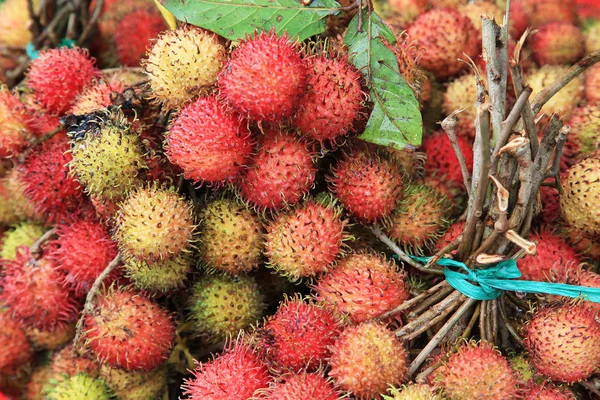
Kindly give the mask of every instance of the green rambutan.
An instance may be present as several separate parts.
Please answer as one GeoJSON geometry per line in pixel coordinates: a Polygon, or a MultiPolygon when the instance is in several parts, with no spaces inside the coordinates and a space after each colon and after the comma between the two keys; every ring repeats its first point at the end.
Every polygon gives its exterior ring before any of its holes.
{"type": "Polygon", "coordinates": [[[184,106],[171,124],[166,139],[166,154],[170,161],[182,169],[184,177],[196,183],[218,185],[232,181],[237,177],[248,162],[254,147],[254,141],[248,128],[247,122],[242,119],[240,115],[227,109],[214,96],[198,97],[198,99],[184,106]]]}
{"type": "Polygon", "coordinates": [[[272,30],[268,32],[262,31],[247,36],[232,53],[228,62],[218,78],[218,84],[221,95],[225,101],[243,115],[254,120],[268,122],[278,122],[288,117],[292,116],[307,88],[307,64],[302,58],[297,43],[292,41],[286,34],[280,37],[272,30]]]}
{"type": "Polygon", "coordinates": [[[293,281],[305,278],[310,278],[319,273],[326,271],[344,251],[344,241],[348,238],[344,231],[347,222],[341,218],[341,209],[330,199],[320,200],[310,200],[299,206],[278,215],[267,227],[267,232],[265,236],[268,265],[293,281]]]}
{"type": "Polygon", "coordinates": [[[157,399],[164,395],[167,388],[168,380],[168,370],[167,366],[164,362],[161,366],[149,371],[128,371],[121,368],[115,368],[105,364],[101,364],[99,375],[115,395],[118,400],[124,400],[157,399]]]}
{"type": "Polygon", "coordinates": [[[475,75],[471,73],[458,77],[449,83],[444,93],[442,106],[444,112],[448,115],[457,110],[463,110],[457,115],[458,121],[457,127],[460,134],[472,140],[475,135],[475,126],[474,121],[477,114],[477,110],[475,105],[475,101],[477,94],[477,79],[475,75]]]}
{"type": "Polygon", "coordinates": [[[152,92],[156,99],[164,103],[166,108],[174,108],[180,106],[197,95],[205,94],[209,87],[215,83],[218,75],[222,68],[226,58],[226,52],[215,34],[187,24],[177,29],[164,31],[153,44],[142,63],[148,75],[152,92]]]}
{"type": "Polygon", "coordinates": [[[570,128],[569,141],[574,141],[578,149],[582,156],[587,157],[600,149],[600,138],[597,136],[600,129],[600,104],[588,104],[587,106],[575,108],[568,123],[570,128]]]}
{"type": "Polygon", "coordinates": [[[565,222],[574,229],[592,238],[600,236],[600,156],[593,156],[582,161],[576,164],[567,171],[566,176],[562,180],[562,190],[560,194],[560,198],[561,214],[565,222]]]}
{"type": "Polygon", "coordinates": [[[173,259],[168,259],[150,262],[132,257],[125,257],[124,264],[124,269],[126,277],[131,280],[134,285],[142,290],[148,290],[154,292],[166,292],[183,286],[188,274],[192,269],[192,260],[190,256],[186,254],[181,254],[173,259]]]}
{"type": "Polygon", "coordinates": [[[85,374],[77,374],[49,388],[45,398],[48,400],[76,400],[84,398],[87,400],[108,400],[112,398],[112,394],[106,385],[101,379],[93,378],[85,374]]]}
{"type": "Polygon", "coordinates": [[[167,312],[158,305],[142,295],[123,289],[116,289],[98,297],[93,312],[85,317],[85,331],[86,343],[101,363],[107,363],[112,366],[123,368],[129,371],[147,371],[158,367],[168,356],[174,344],[175,332],[175,327],[172,319],[167,312]]]}
{"type": "Polygon", "coordinates": [[[337,265],[319,279],[314,287],[317,299],[334,308],[334,310],[348,316],[349,320],[353,323],[358,323],[370,320],[399,305],[409,298],[408,288],[405,281],[407,276],[404,271],[398,270],[397,266],[380,255],[368,253],[354,253],[339,261],[337,265]]]}
{"type": "Polygon", "coordinates": [[[26,172],[19,168],[13,168],[2,178],[2,182],[6,188],[10,207],[14,212],[18,220],[28,220],[34,222],[43,222],[45,219],[38,208],[25,194],[26,186],[24,182],[24,173],[26,172]]]}
{"type": "Polygon", "coordinates": [[[9,189],[6,185],[6,179],[0,179],[0,224],[6,226],[17,223],[19,219],[13,206],[11,200],[11,195],[9,189]]]}
{"type": "Polygon", "coordinates": [[[200,224],[198,230],[199,255],[207,269],[230,274],[235,276],[256,269],[262,260],[263,240],[263,229],[262,224],[256,213],[240,204],[236,200],[223,198],[209,201],[199,215],[200,224]]]}
{"type": "Polygon", "coordinates": [[[258,322],[265,310],[265,299],[253,277],[247,276],[232,277],[212,275],[204,277],[197,281],[192,290],[191,302],[190,306],[192,313],[192,317],[200,334],[215,342],[228,338],[237,336],[240,331],[258,322]]]}
{"type": "MultiPolygon", "coordinates": [[[[577,104],[582,100],[583,96],[584,80],[582,76],[577,76],[567,85],[563,88],[557,96],[554,96],[543,106],[541,111],[547,115],[555,114],[559,114],[563,119],[568,120],[577,104]]],[[[532,69],[525,77],[525,83],[533,89],[532,96],[536,96],[541,91],[561,76],[566,73],[569,67],[562,65],[558,66],[554,65],[545,65],[537,69],[532,69]]]]}
{"type": "Polygon", "coordinates": [[[331,348],[332,353],[329,363],[331,367],[329,375],[334,378],[341,390],[351,391],[355,398],[361,400],[372,399],[385,393],[390,386],[402,384],[407,379],[407,353],[402,344],[384,325],[373,322],[366,322],[355,326],[348,326],[331,348]]]}
{"type": "Polygon", "coordinates": [[[393,387],[388,390],[389,395],[383,395],[383,400],[442,400],[441,396],[437,394],[435,388],[427,384],[408,384],[410,385],[405,385],[400,388],[393,387]]]}
{"type": "Polygon", "coordinates": [[[113,236],[117,243],[122,253],[148,262],[156,262],[164,260],[172,260],[181,253],[190,249],[195,227],[191,203],[181,196],[173,189],[166,189],[155,184],[150,186],[137,188],[120,206],[116,220],[116,228],[113,236]]]}
{"type": "Polygon", "coordinates": [[[538,371],[556,381],[570,383],[585,379],[595,372],[600,364],[600,325],[595,318],[596,312],[583,304],[565,304],[558,307],[548,308],[537,311],[525,327],[525,336],[524,343],[532,363],[538,371]]]}
{"type": "Polygon", "coordinates": [[[28,247],[34,244],[36,240],[40,238],[46,231],[44,227],[40,225],[28,222],[22,222],[13,226],[3,234],[2,243],[2,249],[0,253],[0,258],[7,260],[15,260],[17,257],[17,250],[20,246],[24,246],[28,247]]]}
{"type": "Polygon", "coordinates": [[[585,96],[588,104],[592,105],[600,103],[600,64],[596,64],[587,69],[585,75],[585,96]]]}

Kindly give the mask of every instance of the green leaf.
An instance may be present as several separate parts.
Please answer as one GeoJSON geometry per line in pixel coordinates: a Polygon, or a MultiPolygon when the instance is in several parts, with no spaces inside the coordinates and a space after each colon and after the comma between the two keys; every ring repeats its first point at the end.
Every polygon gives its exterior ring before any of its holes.
{"type": "Polygon", "coordinates": [[[421,144],[423,124],[418,102],[412,90],[403,76],[399,72],[395,53],[385,45],[382,38],[392,44],[396,41],[394,35],[387,26],[375,12],[368,13],[363,9],[362,33],[358,31],[358,15],[351,21],[344,39],[345,44],[349,47],[350,61],[365,75],[369,88],[369,95],[374,107],[364,132],[359,138],[363,140],[381,145],[402,148],[408,145],[417,146],[421,144]]]}
{"type": "Polygon", "coordinates": [[[240,39],[262,28],[266,30],[274,28],[280,36],[286,31],[290,37],[297,38],[301,41],[324,31],[326,27],[325,18],[329,15],[338,13],[339,4],[334,0],[314,0],[309,6],[305,6],[297,0],[161,0],[161,4],[179,20],[210,30],[228,39],[235,40],[240,39]]]}

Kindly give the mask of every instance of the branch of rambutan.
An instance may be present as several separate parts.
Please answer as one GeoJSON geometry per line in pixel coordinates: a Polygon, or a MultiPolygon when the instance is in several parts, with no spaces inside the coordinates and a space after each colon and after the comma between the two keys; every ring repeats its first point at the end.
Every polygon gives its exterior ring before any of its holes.
{"type": "MultiPolygon", "coordinates": [[[[591,382],[587,381],[582,381],[577,383],[582,386],[589,391],[593,393],[598,397],[600,397],[600,392],[597,387],[597,385],[591,382]]],[[[592,377],[590,380],[596,380],[597,382],[597,378],[592,377]]]]}
{"type": "Polygon", "coordinates": [[[54,227],[44,233],[38,240],[36,240],[30,248],[30,253],[32,257],[37,257],[40,253],[41,255],[41,248],[50,238],[54,236],[56,231],[54,227]]]}
{"type": "Polygon", "coordinates": [[[419,270],[419,271],[431,273],[436,274],[443,274],[443,270],[436,268],[426,268],[422,265],[413,260],[397,245],[386,235],[381,231],[379,227],[374,225],[370,227],[371,232],[380,240],[390,248],[402,261],[419,270]]]}
{"type": "Polygon", "coordinates": [[[454,288],[448,285],[444,288],[436,293],[433,294],[419,303],[420,304],[407,314],[407,319],[412,320],[416,318],[430,307],[438,303],[445,298],[454,291],[454,288]]]}
{"type": "Polygon", "coordinates": [[[500,298],[499,311],[504,324],[510,334],[513,338],[519,345],[523,345],[523,339],[522,337],[512,323],[509,318],[506,311],[504,302],[505,298],[504,292],[500,298]]]}
{"type": "Polygon", "coordinates": [[[430,319],[426,321],[421,321],[413,326],[410,326],[410,323],[404,327],[396,331],[396,336],[403,341],[410,341],[417,338],[426,331],[444,321],[448,315],[467,299],[459,299],[454,301],[441,310],[440,313],[434,316],[430,319]]]}
{"type": "Polygon", "coordinates": [[[431,353],[447,335],[450,331],[477,301],[476,299],[468,298],[461,306],[446,322],[430,340],[419,354],[412,362],[409,369],[409,376],[413,376],[431,353]]]}
{"type": "Polygon", "coordinates": [[[89,38],[89,36],[92,32],[99,18],[104,5],[104,0],[96,0],[95,7],[92,13],[90,18],[85,25],[81,34],[77,41],[77,45],[80,46],[84,44],[89,38]]]}
{"type": "MultiPolygon", "coordinates": [[[[560,163],[562,156],[564,145],[568,137],[570,130],[570,126],[563,126],[559,132],[559,134],[556,140],[556,146],[554,151],[554,155],[552,165],[546,174],[544,180],[550,178],[554,178],[556,183],[559,181],[560,163]]],[[[557,189],[559,189],[561,185],[556,185],[557,189]]]]}
{"type": "Polygon", "coordinates": [[[56,37],[55,30],[58,24],[63,21],[66,16],[75,11],[71,3],[66,3],[63,7],[58,10],[50,22],[46,26],[42,32],[36,37],[34,39],[33,43],[36,49],[39,49],[42,45],[43,42],[47,39],[51,41],[53,46],[58,46],[60,39],[56,37]]]}
{"type": "Polygon", "coordinates": [[[31,32],[33,37],[37,37],[39,34],[41,30],[41,25],[39,16],[36,13],[34,9],[33,0],[27,0],[27,6],[31,23],[29,28],[31,32]]]}
{"type": "Polygon", "coordinates": [[[449,253],[450,253],[458,248],[462,240],[463,236],[461,233],[454,241],[448,244],[441,249],[433,255],[429,261],[424,265],[425,268],[429,268],[434,265],[444,256],[449,253]]]}
{"type": "Polygon", "coordinates": [[[441,127],[446,133],[450,141],[454,151],[458,159],[460,166],[464,184],[469,195],[470,195],[471,185],[471,178],[464,155],[461,150],[459,146],[456,131],[456,127],[458,119],[456,116],[459,111],[454,111],[444,119],[441,123],[441,127]]]}
{"type": "Polygon", "coordinates": [[[93,308],[93,301],[101,286],[104,281],[116,268],[120,263],[122,259],[119,253],[107,266],[99,276],[98,276],[87,294],[84,306],[79,319],[76,325],[76,333],[73,342],[73,347],[76,348],[80,340],[86,315],[92,314],[93,308]]]}
{"type": "Polygon", "coordinates": [[[576,77],[587,69],[592,66],[600,60],[600,50],[596,50],[580,60],[575,64],[563,75],[558,78],[551,84],[538,93],[533,101],[532,110],[534,114],[538,114],[543,106],[559,91],[569,83],[576,77]]]}
{"type": "Polygon", "coordinates": [[[409,309],[418,303],[421,304],[421,301],[426,299],[435,294],[439,292],[443,292],[447,294],[454,290],[447,282],[448,281],[444,280],[439,283],[435,285],[427,290],[412,298],[404,302],[395,308],[385,312],[375,318],[375,320],[379,321],[383,321],[387,319],[392,316],[396,315],[405,311],[409,309]]]}

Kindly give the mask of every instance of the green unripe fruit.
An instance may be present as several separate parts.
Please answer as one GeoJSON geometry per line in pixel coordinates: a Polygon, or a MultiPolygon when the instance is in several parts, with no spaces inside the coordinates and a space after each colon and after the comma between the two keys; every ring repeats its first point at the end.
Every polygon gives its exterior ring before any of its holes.
{"type": "Polygon", "coordinates": [[[210,340],[219,341],[229,337],[235,337],[242,330],[257,322],[263,315],[265,308],[264,298],[254,278],[247,276],[233,278],[222,276],[208,276],[201,279],[193,288],[192,305],[192,314],[199,332],[210,340]]]}
{"type": "Polygon", "coordinates": [[[106,383],[119,400],[152,400],[160,398],[166,389],[168,378],[166,365],[161,366],[148,372],[142,371],[128,371],[118,368],[112,368],[107,364],[103,364],[100,368],[100,376],[106,383]]]}
{"type": "Polygon", "coordinates": [[[95,379],[86,374],[77,374],[57,384],[52,388],[49,391],[46,397],[47,400],[107,400],[113,398],[106,384],[100,379],[95,379]]]}
{"type": "Polygon", "coordinates": [[[13,226],[11,230],[7,231],[4,235],[4,238],[0,255],[2,259],[14,260],[16,257],[16,251],[18,246],[30,246],[45,233],[45,229],[43,226],[27,222],[23,222],[13,226]]]}
{"type": "Polygon", "coordinates": [[[121,110],[108,112],[101,120],[89,123],[90,127],[87,131],[79,132],[84,127],[80,126],[76,132],[72,132],[71,146],[73,159],[70,163],[70,169],[91,196],[112,200],[118,200],[124,198],[128,192],[141,182],[140,172],[147,168],[144,158],[140,138],[127,121],[121,110]]]}
{"type": "Polygon", "coordinates": [[[187,274],[191,269],[191,258],[184,254],[172,260],[164,260],[151,263],[131,257],[125,259],[124,266],[127,276],[139,289],[159,292],[165,292],[182,286],[186,278],[187,274]]]}
{"type": "Polygon", "coordinates": [[[130,194],[127,200],[121,204],[117,216],[115,238],[122,253],[135,258],[149,262],[155,262],[175,259],[181,252],[189,249],[195,227],[192,212],[192,205],[173,190],[161,188],[157,184],[144,188],[139,188],[130,194]]]}
{"type": "Polygon", "coordinates": [[[236,201],[227,199],[218,199],[207,204],[200,217],[202,221],[199,231],[200,257],[209,269],[235,275],[257,268],[261,260],[261,253],[264,246],[263,242],[262,227],[258,216],[253,212],[240,205],[236,201]]]}

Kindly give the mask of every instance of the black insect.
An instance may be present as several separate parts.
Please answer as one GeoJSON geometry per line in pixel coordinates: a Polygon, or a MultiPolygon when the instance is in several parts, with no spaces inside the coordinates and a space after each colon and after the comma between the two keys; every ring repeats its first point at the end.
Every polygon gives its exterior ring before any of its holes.
{"type": "Polygon", "coordinates": [[[67,132],[67,136],[74,141],[85,138],[89,134],[98,135],[104,122],[104,119],[106,115],[106,110],[96,111],[88,114],[80,115],[73,115],[73,114],[64,116],[60,121],[67,132]]]}

